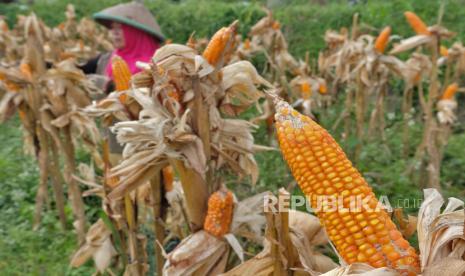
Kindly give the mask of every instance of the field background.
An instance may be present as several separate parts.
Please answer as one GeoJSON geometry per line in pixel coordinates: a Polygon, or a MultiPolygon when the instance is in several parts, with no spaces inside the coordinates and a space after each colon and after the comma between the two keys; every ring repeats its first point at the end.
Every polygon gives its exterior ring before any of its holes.
{"type": "MultiPolygon", "coordinates": [[[[175,42],[184,43],[194,29],[197,37],[210,36],[214,31],[236,19],[240,20],[240,30],[244,36],[253,24],[265,14],[260,7],[265,4],[273,10],[275,18],[281,22],[291,53],[302,58],[307,50],[313,59],[324,46],[323,36],[326,30],[350,26],[353,13],[359,13],[362,22],[373,28],[373,34],[386,25],[391,25],[393,33],[404,37],[413,34],[403,18],[403,11],[413,10],[430,25],[435,22],[441,1],[433,0],[402,1],[398,0],[358,1],[362,3],[353,5],[345,1],[312,1],[308,0],[280,1],[201,1],[195,0],[177,1],[158,0],[145,2],[156,16],[166,36],[175,42]]],[[[23,154],[19,120],[16,118],[0,126],[0,190],[0,275],[90,275],[93,271],[92,264],[76,269],[69,268],[68,262],[76,244],[73,233],[62,231],[53,211],[47,211],[40,229],[32,231],[32,219],[38,176],[38,169],[34,160],[23,154]]],[[[421,198],[421,188],[403,173],[408,163],[402,156],[400,131],[401,121],[398,102],[402,92],[392,83],[387,113],[387,145],[381,145],[377,142],[366,143],[357,166],[365,175],[378,194],[388,195],[393,205],[403,199],[421,198]]],[[[49,25],[54,26],[63,21],[65,8],[68,3],[74,3],[78,17],[88,16],[97,11],[122,1],[107,0],[99,1],[78,0],[74,1],[39,0],[35,1],[20,1],[10,4],[0,3],[0,15],[5,16],[10,24],[14,24],[17,14],[27,14],[32,11],[49,25]]],[[[441,170],[441,181],[444,195],[464,199],[465,177],[465,117],[462,112],[460,122],[449,142],[441,170]]],[[[260,179],[256,187],[251,188],[247,183],[235,183],[246,193],[250,191],[273,190],[282,186],[287,187],[292,181],[287,168],[278,152],[268,152],[257,155],[257,161],[260,165],[260,179]]],[[[452,42],[465,39],[465,0],[446,0],[446,10],[443,20],[445,26],[458,34],[452,42]]],[[[318,115],[323,126],[332,126],[342,110],[342,106],[336,105],[318,115]]],[[[95,199],[86,199],[87,211],[90,220],[97,219],[99,202],[95,199]]],[[[270,138],[266,137],[265,128],[262,124],[256,134],[257,143],[270,145],[270,138]]],[[[420,142],[421,126],[412,125],[412,141],[420,142]]],[[[350,151],[358,141],[349,138],[342,145],[345,150],[350,151]]],[[[83,151],[78,157],[83,163],[89,159],[83,151]]],[[[464,107],[465,98],[462,94],[459,99],[459,109],[464,107]]],[[[407,208],[407,212],[415,212],[417,208],[407,208]]],[[[336,130],[333,134],[338,139],[340,131],[336,130]]],[[[300,192],[294,188],[293,193],[300,192]]]]}

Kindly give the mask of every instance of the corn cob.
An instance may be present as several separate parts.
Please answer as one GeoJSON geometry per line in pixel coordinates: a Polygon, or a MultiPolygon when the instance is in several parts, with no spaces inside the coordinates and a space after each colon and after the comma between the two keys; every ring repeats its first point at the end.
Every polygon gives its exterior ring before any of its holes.
{"type": "Polygon", "coordinates": [[[169,192],[173,190],[173,185],[174,177],[173,168],[172,166],[168,166],[162,169],[163,179],[164,188],[165,192],[169,192]]]}
{"type": "Polygon", "coordinates": [[[389,41],[389,39],[391,32],[391,27],[388,26],[384,28],[376,39],[374,47],[377,52],[381,54],[384,53],[386,47],[389,41]]]}
{"type": "Polygon", "coordinates": [[[326,84],[322,83],[320,83],[318,90],[319,93],[324,95],[325,94],[327,93],[327,88],[326,84]]]}
{"type": "Polygon", "coordinates": [[[453,83],[449,85],[448,85],[446,89],[445,89],[441,98],[441,100],[451,100],[454,96],[458,90],[458,88],[459,88],[457,83],[453,83]]]}
{"type": "Polygon", "coordinates": [[[412,29],[419,35],[429,35],[431,34],[427,27],[427,26],[415,13],[408,11],[404,13],[405,16],[412,29]]]}
{"type": "Polygon", "coordinates": [[[204,224],[204,230],[217,237],[221,237],[229,232],[230,226],[232,219],[233,209],[234,205],[233,200],[233,196],[232,192],[226,189],[222,189],[215,192],[209,197],[208,204],[208,209],[204,224]]]}
{"type": "Polygon", "coordinates": [[[281,26],[280,22],[278,21],[274,21],[272,25],[272,28],[275,30],[279,30],[281,26]]]}
{"type": "Polygon", "coordinates": [[[244,44],[244,49],[249,50],[251,47],[250,43],[250,39],[246,38],[248,39],[245,39],[244,44]]]}
{"type": "Polygon", "coordinates": [[[216,65],[225,50],[227,45],[230,40],[232,40],[235,34],[237,22],[233,22],[229,27],[224,27],[217,31],[212,37],[203,53],[203,57],[212,65],[216,65]]]}
{"type": "Polygon", "coordinates": [[[325,196],[337,196],[336,210],[315,210],[318,216],[338,251],[347,263],[362,262],[367,263],[375,267],[383,267],[387,266],[396,269],[404,275],[417,275],[419,268],[418,257],[414,250],[402,236],[384,209],[371,209],[378,207],[378,203],[372,190],[358,171],[353,166],[337,143],[328,132],[308,117],[300,114],[283,101],[279,101],[276,106],[277,112],[275,116],[277,132],[280,146],[282,153],[301,189],[310,200],[313,207],[317,207],[317,202],[325,196]],[[358,210],[348,210],[352,199],[357,196],[367,204],[358,210]]]}
{"type": "MultiPolygon", "coordinates": [[[[127,90],[130,88],[130,84],[131,74],[129,67],[127,64],[121,57],[117,56],[113,56],[111,61],[112,63],[112,68],[113,80],[115,84],[116,91],[120,91],[119,92],[127,90]]],[[[119,98],[122,103],[125,103],[127,95],[123,93],[120,93],[119,98]]]]}
{"type": "Polygon", "coordinates": [[[24,62],[20,64],[20,71],[28,80],[32,80],[32,70],[31,66],[27,63],[24,63],[24,62]]]}
{"type": "Polygon", "coordinates": [[[301,94],[303,99],[309,99],[311,95],[311,90],[310,86],[308,82],[302,82],[300,86],[301,94]]]}
{"type": "Polygon", "coordinates": [[[182,99],[182,94],[176,89],[172,89],[174,90],[171,90],[167,93],[168,97],[172,98],[173,99],[179,103],[180,103],[182,99]]]}
{"type": "Polygon", "coordinates": [[[440,55],[444,57],[447,57],[448,55],[448,48],[442,45],[440,47],[440,55]]]}

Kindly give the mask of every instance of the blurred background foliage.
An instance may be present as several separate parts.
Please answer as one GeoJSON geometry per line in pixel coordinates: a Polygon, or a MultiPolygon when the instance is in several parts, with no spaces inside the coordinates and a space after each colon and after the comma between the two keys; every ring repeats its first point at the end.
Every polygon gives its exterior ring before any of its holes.
{"type": "MultiPolygon", "coordinates": [[[[301,57],[308,50],[314,57],[324,45],[323,37],[325,30],[350,26],[353,14],[358,13],[362,22],[367,25],[367,29],[375,33],[387,24],[393,28],[393,33],[403,36],[411,36],[412,32],[404,19],[403,12],[407,10],[413,10],[429,24],[435,24],[441,0],[423,0],[419,1],[399,0],[391,0],[387,1],[379,0],[353,1],[341,0],[266,0],[247,1],[219,0],[150,0],[143,3],[155,14],[164,33],[175,42],[185,42],[194,29],[198,37],[210,36],[214,31],[236,19],[240,21],[242,34],[246,35],[251,25],[264,15],[262,7],[268,7],[273,11],[276,18],[282,23],[285,35],[288,39],[291,53],[301,57]]],[[[9,4],[0,3],[0,14],[6,16],[10,24],[14,23],[17,14],[26,14],[33,11],[49,25],[53,26],[57,25],[64,20],[64,10],[68,3],[74,4],[78,17],[85,16],[89,17],[94,13],[106,7],[126,1],[108,0],[91,1],[85,0],[47,0],[23,1],[19,0],[9,4]]],[[[465,17],[464,0],[446,0],[446,10],[443,20],[444,25],[457,33],[460,40],[465,36],[465,22],[462,22],[465,17]]]]}

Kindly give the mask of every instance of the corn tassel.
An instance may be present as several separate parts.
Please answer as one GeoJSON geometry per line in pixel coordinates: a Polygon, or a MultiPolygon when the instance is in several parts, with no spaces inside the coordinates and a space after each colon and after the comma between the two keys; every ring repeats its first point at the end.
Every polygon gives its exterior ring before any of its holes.
{"type": "Polygon", "coordinates": [[[431,35],[431,33],[428,29],[426,24],[414,13],[409,11],[408,11],[404,13],[405,16],[412,29],[419,35],[431,35]]]}
{"type": "Polygon", "coordinates": [[[209,198],[208,203],[208,209],[206,218],[204,224],[204,230],[215,236],[221,237],[229,232],[230,226],[232,219],[233,209],[234,205],[232,192],[226,189],[222,189],[213,193],[209,198]]]}
{"type": "Polygon", "coordinates": [[[111,61],[112,63],[112,68],[113,78],[115,85],[116,91],[119,91],[120,93],[119,98],[122,103],[125,103],[127,96],[126,94],[120,92],[129,90],[130,86],[131,73],[128,65],[121,57],[117,56],[113,56],[111,61]]]}
{"type": "Polygon", "coordinates": [[[453,83],[453,84],[448,85],[443,94],[441,98],[441,100],[451,100],[457,92],[459,87],[457,83],[453,83]]]}
{"type": "Polygon", "coordinates": [[[388,43],[391,32],[391,27],[387,26],[381,32],[377,38],[375,42],[374,48],[378,53],[383,54],[388,43]]]}
{"type": "Polygon", "coordinates": [[[396,269],[404,275],[416,275],[419,270],[419,264],[418,257],[414,250],[402,236],[384,209],[370,209],[378,207],[378,202],[372,190],[358,171],[353,166],[337,143],[328,132],[308,117],[301,114],[290,107],[287,103],[280,101],[277,105],[277,112],[275,116],[278,137],[282,153],[301,189],[310,200],[313,207],[317,207],[317,202],[325,196],[336,196],[335,210],[315,210],[318,216],[338,251],[347,263],[364,262],[378,268],[387,266],[396,269]],[[348,210],[352,199],[357,196],[366,204],[358,210],[348,210]]]}
{"type": "Polygon", "coordinates": [[[234,38],[237,23],[235,22],[228,27],[224,27],[217,31],[212,37],[203,53],[203,57],[212,65],[216,65],[220,59],[226,49],[228,42],[234,38]]]}

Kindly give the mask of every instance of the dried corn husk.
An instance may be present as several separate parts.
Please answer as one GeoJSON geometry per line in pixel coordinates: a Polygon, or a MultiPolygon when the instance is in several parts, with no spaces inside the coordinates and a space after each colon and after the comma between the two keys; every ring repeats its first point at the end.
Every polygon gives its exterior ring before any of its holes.
{"type": "Polygon", "coordinates": [[[424,200],[420,208],[418,216],[418,224],[417,228],[419,244],[422,275],[435,275],[439,271],[445,275],[462,275],[465,270],[465,262],[464,258],[465,246],[465,239],[463,234],[465,217],[463,201],[456,198],[450,198],[442,213],[440,208],[444,205],[444,200],[439,192],[434,189],[424,189],[424,200]]]}

